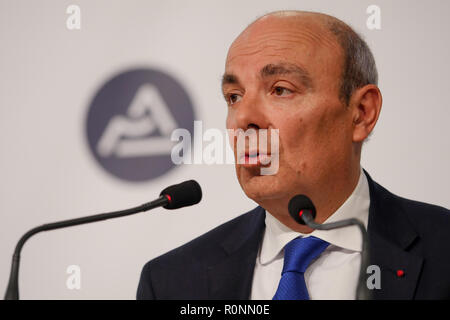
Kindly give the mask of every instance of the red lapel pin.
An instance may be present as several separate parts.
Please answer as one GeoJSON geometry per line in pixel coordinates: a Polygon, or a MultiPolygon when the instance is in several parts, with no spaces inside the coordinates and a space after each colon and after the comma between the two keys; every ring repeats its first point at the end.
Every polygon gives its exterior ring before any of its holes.
{"type": "Polygon", "coordinates": [[[397,273],[397,277],[403,277],[405,274],[404,270],[400,269],[398,271],[397,269],[396,275],[397,273]]]}

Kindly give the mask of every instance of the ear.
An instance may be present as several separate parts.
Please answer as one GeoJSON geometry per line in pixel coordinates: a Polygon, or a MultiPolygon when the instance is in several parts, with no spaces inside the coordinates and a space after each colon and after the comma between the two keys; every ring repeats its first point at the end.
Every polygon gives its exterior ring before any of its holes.
{"type": "Polygon", "coordinates": [[[382,105],[382,96],[379,88],[375,85],[367,85],[355,91],[351,98],[350,105],[352,110],[353,124],[353,142],[362,142],[367,138],[374,128],[378,119],[382,105]]]}

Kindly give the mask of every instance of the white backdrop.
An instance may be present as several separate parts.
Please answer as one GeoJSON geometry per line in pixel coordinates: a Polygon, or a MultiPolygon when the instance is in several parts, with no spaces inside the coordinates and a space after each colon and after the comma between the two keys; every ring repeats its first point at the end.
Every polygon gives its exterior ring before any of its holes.
{"type": "Polygon", "coordinates": [[[255,18],[272,10],[297,9],[325,12],[344,20],[364,36],[374,53],[377,62],[384,105],[375,133],[363,150],[362,164],[374,179],[393,192],[405,197],[449,207],[450,151],[448,122],[450,115],[448,93],[450,86],[449,1],[333,1],[243,0],[215,1],[113,1],[109,0],[35,1],[0,0],[0,237],[0,295],[7,286],[12,252],[19,237],[30,228],[44,223],[126,208],[146,202],[157,196],[164,186],[191,178],[197,179],[203,187],[204,199],[199,205],[173,213],[161,209],[135,216],[39,234],[30,240],[23,249],[20,276],[21,299],[134,299],[141,269],[145,262],[254,207],[255,203],[245,197],[239,186],[232,165],[187,165],[178,167],[161,177],[145,183],[124,182],[107,173],[93,158],[86,142],[85,124],[89,103],[101,85],[114,74],[133,67],[150,67],[164,70],[180,81],[191,97],[198,120],[203,120],[205,128],[225,128],[226,107],[219,88],[228,47],[236,36],[255,18]],[[67,8],[72,3],[81,8],[81,29],[71,31],[66,28],[67,8]],[[373,3],[381,7],[381,30],[368,30],[366,8],[373,3]],[[66,286],[68,265],[78,265],[81,269],[81,290],[69,290],[66,286]]]}

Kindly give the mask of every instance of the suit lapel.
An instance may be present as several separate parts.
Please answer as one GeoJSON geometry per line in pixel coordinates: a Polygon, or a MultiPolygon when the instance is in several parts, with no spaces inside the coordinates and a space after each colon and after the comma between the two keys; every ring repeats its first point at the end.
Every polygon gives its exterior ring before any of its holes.
{"type": "Polygon", "coordinates": [[[228,257],[218,264],[208,268],[209,290],[208,295],[210,299],[224,299],[243,300],[248,299],[250,295],[252,279],[256,258],[256,254],[250,252],[247,256],[241,252],[228,257]]]}
{"type": "Polygon", "coordinates": [[[422,269],[423,259],[411,254],[374,234],[372,238],[371,264],[379,266],[381,273],[381,290],[373,290],[373,295],[374,299],[413,299],[421,269],[422,269]],[[404,274],[397,274],[398,270],[404,274]]]}
{"type": "MultiPolygon", "coordinates": [[[[417,233],[412,226],[401,204],[401,199],[391,193],[373,181],[366,171],[364,171],[368,179],[370,192],[370,201],[368,229],[370,253],[370,264],[379,266],[381,271],[381,289],[373,289],[373,295],[374,299],[413,299],[424,261],[422,258],[408,251],[420,241],[417,233]],[[404,272],[402,277],[396,273],[400,270],[404,272]]],[[[254,269],[257,255],[265,226],[265,212],[263,208],[258,207],[248,214],[248,218],[240,223],[221,244],[222,258],[214,261],[212,265],[206,265],[208,283],[208,299],[249,299],[250,295],[254,269]]]]}
{"type": "Polygon", "coordinates": [[[224,254],[222,259],[213,265],[207,266],[208,288],[208,295],[209,299],[249,299],[250,295],[254,269],[259,246],[264,230],[265,210],[258,206],[254,211],[250,213],[247,221],[244,220],[225,240],[221,245],[224,254]]]}
{"type": "Polygon", "coordinates": [[[369,183],[370,195],[369,222],[368,225],[370,256],[370,264],[379,266],[381,271],[381,289],[373,289],[373,297],[376,299],[413,299],[424,260],[420,257],[409,252],[411,248],[417,244],[420,240],[417,233],[413,228],[401,204],[400,198],[394,195],[373,181],[365,171],[369,183]]]}

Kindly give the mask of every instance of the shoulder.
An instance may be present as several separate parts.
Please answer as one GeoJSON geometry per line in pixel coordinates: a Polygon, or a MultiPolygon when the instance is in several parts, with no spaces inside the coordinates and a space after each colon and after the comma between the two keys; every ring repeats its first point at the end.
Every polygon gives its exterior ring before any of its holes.
{"type": "Polygon", "coordinates": [[[371,191],[371,203],[373,200],[376,214],[380,216],[383,224],[385,224],[384,228],[390,228],[396,226],[408,224],[421,236],[422,240],[431,239],[440,239],[442,244],[442,239],[447,239],[450,245],[450,233],[447,231],[450,230],[450,210],[441,206],[405,198],[394,194],[372,180],[369,175],[369,184],[371,191]]]}
{"type": "Polygon", "coordinates": [[[261,207],[257,207],[231,220],[224,223],[204,234],[192,240],[187,243],[168,252],[146,263],[142,271],[144,271],[161,266],[165,268],[169,268],[173,267],[178,268],[182,265],[186,265],[201,264],[208,260],[212,263],[216,259],[222,258],[224,248],[230,242],[237,242],[242,238],[246,236],[254,225],[256,221],[264,220],[265,211],[261,207]]]}
{"type": "Polygon", "coordinates": [[[450,250],[450,233],[448,232],[450,229],[450,210],[436,205],[399,197],[397,197],[403,211],[413,225],[415,230],[418,232],[422,240],[426,241],[431,246],[440,247],[444,245],[450,250]]]}
{"type": "Polygon", "coordinates": [[[422,221],[420,222],[426,224],[430,222],[434,224],[439,224],[443,223],[446,224],[450,224],[450,210],[447,209],[441,206],[436,205],[417,201],[400,197],[398,197],[402,203],[403,209],[416,219],[422,221]]]}
{"type": "Polygon", "coordinates": [[[211,266],[222,260],[227,254],[227,249],[247,240],[254,231],[258,231],[259,227],[264,221],[265,211],[260,206],[229,221],[194,239],[185,244],[147,262],[144,266],[142,270],[138,288],[137,299],[146,299],[178,297],[183,298],[204,298],[204,290],[201,290],[201,284],[205,275],[208,266],[211,266]]]}
{"type": "Polygon", "coordinates": [[[158,264],[162,262],[166,265],[169,264],[179,264],[181,260],[188,259],[190,263],[195,262],[202,262],[208,253],[212,254],[217,253],[217,249],[221,247],[230,240],[234,240],[238,241],[240,236],[245,236],[246,233],[251,225],[252,221],[259,220],[264,211],[261,207],[257,207],[233,219],[222,224],[202,235],[192,240],[187,243],[168,252],[148,262],[148,264],[158,264]]]}
{"type": "Polygon", "coordinates": [[[373,182],[377,191],[382,197],[386,204],[392,207],[400,210],[404,213],[412,220],[424,225],[445,225],[450,226],[450,210],[441,206],[405,198],[392,193],[375,182],[373,182]]]}

